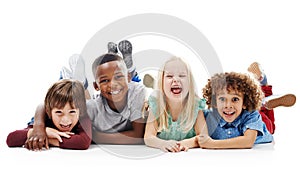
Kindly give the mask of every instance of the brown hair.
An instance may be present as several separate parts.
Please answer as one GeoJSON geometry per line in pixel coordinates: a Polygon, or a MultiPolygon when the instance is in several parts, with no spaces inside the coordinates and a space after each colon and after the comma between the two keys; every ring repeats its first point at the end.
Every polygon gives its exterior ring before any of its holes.
{"type": "Polygon", "coordinates": [[[66,79],[62,79],[55,83],[49,88],[44,101],[46,112],[49,118],[51,118],[51,111],[54,107],[59,108],[59,109],[64,107],[68,102],[73,109],[74,107],[79,108],[80,113],[80,117],[81,117],[87,114],[86,99],[85,100],[84,88],[82,83],[76,80],[66,79]]]}
{"type": "Polygon", "coordinates": [[[228,91],[236,91],[240,92],[244,95],[243,104],[246,108],[247,111],[259,110],[261,106],[264,95],[259,84],[257,80],[251,77],[250,75],[241,73],[233,72],[227,73],[229,72],[224,72],[226,73],[218,73],[213,76],[209,79],[206,85],[203,89],[203,96],[206,100],[206,102],[208,106],[208,108],[215,107],[216,107],[216,94],[221,90],[225,89],[228,91]]]}

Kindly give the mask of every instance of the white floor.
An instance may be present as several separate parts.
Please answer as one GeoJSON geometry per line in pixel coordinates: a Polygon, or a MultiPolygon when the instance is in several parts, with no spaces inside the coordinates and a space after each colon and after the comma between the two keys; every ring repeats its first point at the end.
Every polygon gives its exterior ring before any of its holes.
{"type": "Polygon", "coordinates": [[[93,145],[87,150],[82,151],[74,150],[65,150],[57,148],[52,148],[47,151],[34,152],[21,148],[1,148],[0,154],[1,158],[1,166],[28,168],[35,168],[34,165],[43,165],[43,168],[63,167],[77,168],[96,167],[100,167],[104,166],[112,168],[118,168],[122,167],[129,168],[147,168],[167,166],[176,168],[189,166],[192,167],[204,167],[217,168],[221,167],[238,168],[251,168],[261,166],[283,167],[287,165],[291,166],[295,165],[298,158],[296,153],[292,153],[290,147],[282,148],[271,143],[267,144],[254,146],[252,149],[230,150],[222,150],[192,149],[187,152],[173,153],[163,153],[159,150],[150,148],[143,145],[93,145]]]}

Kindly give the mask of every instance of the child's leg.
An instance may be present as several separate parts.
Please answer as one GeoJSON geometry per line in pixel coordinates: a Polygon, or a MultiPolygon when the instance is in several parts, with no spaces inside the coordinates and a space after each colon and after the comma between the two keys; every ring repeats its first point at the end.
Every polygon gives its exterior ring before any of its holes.
{"type": "Polygon", "coordinates": [[[120,52],[122,53],[123,57],[125,63],[129,73],[130,73],[131,79],[131,80],[136,82],[140,82],[141,80],[138,75],[136,71],[136,68],[133,63],[132,54],[132,44],[128,40],[124,40],[120,42],[119,41],[118,47],[120,52]]]}
{"type": "MultiPolygon", "coordinates": [[[[260,112],[260,113],[262,117],[262,119],[265,123],[267,127],[267,128],[272,135],[275,131],[275,120],[274,113],[273,109],[267,109],[266,107],[262,106],[259,112],[260,112]]],[[[261,88],[265,95],[265,97],[271,96],[273,94],[272,91],[272,86],[270,85],[266,85],[268,86],[261,86],[261,88]]]]}
{"type": "Polygon", "coordinates": [[[261,86],[266,86],[267,84],[267,77],[264,72],[261,66],[258,62],[254,62],[248,67],[248,71],[253,74],[255,78],[259,81],[261,86]]]}
{"type": "MultiPolygon", "coordinates": [[[[253,74],[256,79],[260,82],[261,88],[265,95],[265,97],[269,96],[273,94],[271,85],[267,85],[267,78],[262,68],[259,63],[255,62],[254,62],[248,67],[248,71],[253,74]]],[[[274,111],[272,110],[267,109],[263,106],[262,106],[259,112],[261,113],[262,119],[266,125],[270,133],[273,134],[275,130],[275,124],[274,111]]]]}
{"type": "Polygon", "coordinates": [[[272,89],[272,85],[268,85],[267,82],[267,77],[259,63],[255,62],[249,66],[248,71],[254,74],[255,77],[259,80],[261,87],[261,88],[265,95],[265,99],[263,100],[263,104],[261,108],[260,113],[262,117],[262,119],[265,123],[266,124],[269,131],[273,134],[275,131],[275,127],[274,108],[281,106],[289,107],[294,105],[296,101],[296,96],[292,94],[288,94],[281,96],[277,96],[273,95],[272,89]]]}
{"type": "Polygon", "coordinates": [[[62,69],[60,73],[60,79],[75,79],[82,82],[84,86],[85,90],[85,95],[86,99],[90,99],[91,98],[89,93],[87,89],[88,85],[88,81],[85,74],[85,63],[82,57],[78,54],[74,54],[69,58],[69,62],[70,70],[68,68],[64,67],[62,69]]]}

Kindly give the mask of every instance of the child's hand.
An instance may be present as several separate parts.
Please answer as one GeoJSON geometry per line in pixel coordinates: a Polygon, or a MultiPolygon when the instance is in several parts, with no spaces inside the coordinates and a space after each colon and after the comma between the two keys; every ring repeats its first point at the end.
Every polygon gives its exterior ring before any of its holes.
{"type": "Polygon", "coordinates": [[[166,152],[174,152],[187,151],[188,149],[187,147],[182,145],[180,142],[173,140],[169,140],[164,142],[166,143],[164,144],[159,148],[163,151],[166,152]]]}
{"type": "Polygon", "coordinates": [[[177,146],[178,145],[180,151],[184,151],[187,152],[189,148],[189,147],[185,145],[180,142],[177,142],[177,146]]]}
{"type": "Polygon", "coordinates": [[[75,134],[71,132],[61,132],[55,129],[48,127],[46,127],[47,138],[48,137],[50,139],[56,139],[60,142],[62,142],[62,138],[60,137],[63,137],[70,138],[72,134],[73,135],[75,134]]]}
{"type": "Polygon", "coordinates": [[[27,136],[27,140],[25,142],[24,147],[28,149],[29,150],[34,150],[34,151],[38,150],[42,150],[44,146],[47,149],[49,149],[48,140],[44,127],[36,126],[28,131],[27,136]]]}
{"type": "Polygon", "coordinates": [[[210,146],[208,145],[211,145],[213,141],[213,140],[209,135],[205,134],[203,135],[197,136],[196,138],[200,147],[202,148],[206,148],[210,146]]]}

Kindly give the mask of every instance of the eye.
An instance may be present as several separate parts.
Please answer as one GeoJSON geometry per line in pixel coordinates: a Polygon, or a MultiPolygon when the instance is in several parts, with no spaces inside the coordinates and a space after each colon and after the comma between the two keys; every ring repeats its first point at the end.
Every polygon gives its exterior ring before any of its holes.
{"type": "Polygon", "coordinates": [[[168,78],[172,78],[174,76],[169,74],[165,76],[168,78]]]}
{"type": "Polygon", "coordinates": [[[233,103],[234,102],[238,102],[240,99],[237,97],[233,97],[235,98],[232,98],[233,103]]]}
{"type": "Polygon", "coordinates": [[[219,97],[218,100],[222,102],[226,101],[225,100],[225,98],[223,97],[219,97]]]}
{"type": "Polygon", "coordinates": [[[178,76],[182,78],[187,77],[187,75],[186,74],[182,74],[178,76]]]}
{"type": "Polygon", "coordinates": [[[116,75],[115,78],[116,80],[120,80],[120,79],[124,78],[124,75],[116,75]]]}
{"type": "Polygon", "coordinates": [[[72,111],[69,111],[69,113],[78,113],[74,110],[70,110],[72,111]]]}
{"type": "Polygon", "coordinates": [[[60,114],[64,113],[60,110],[56,110],[58,111],[55,111],[55,113],[60,115],[60,114]]]}
{"type": "Polygon", "coordinates": [[[102,79],[98,82],[101,84],[102,83],[108,83],[110,81],[107,79],[102,79]]]}

